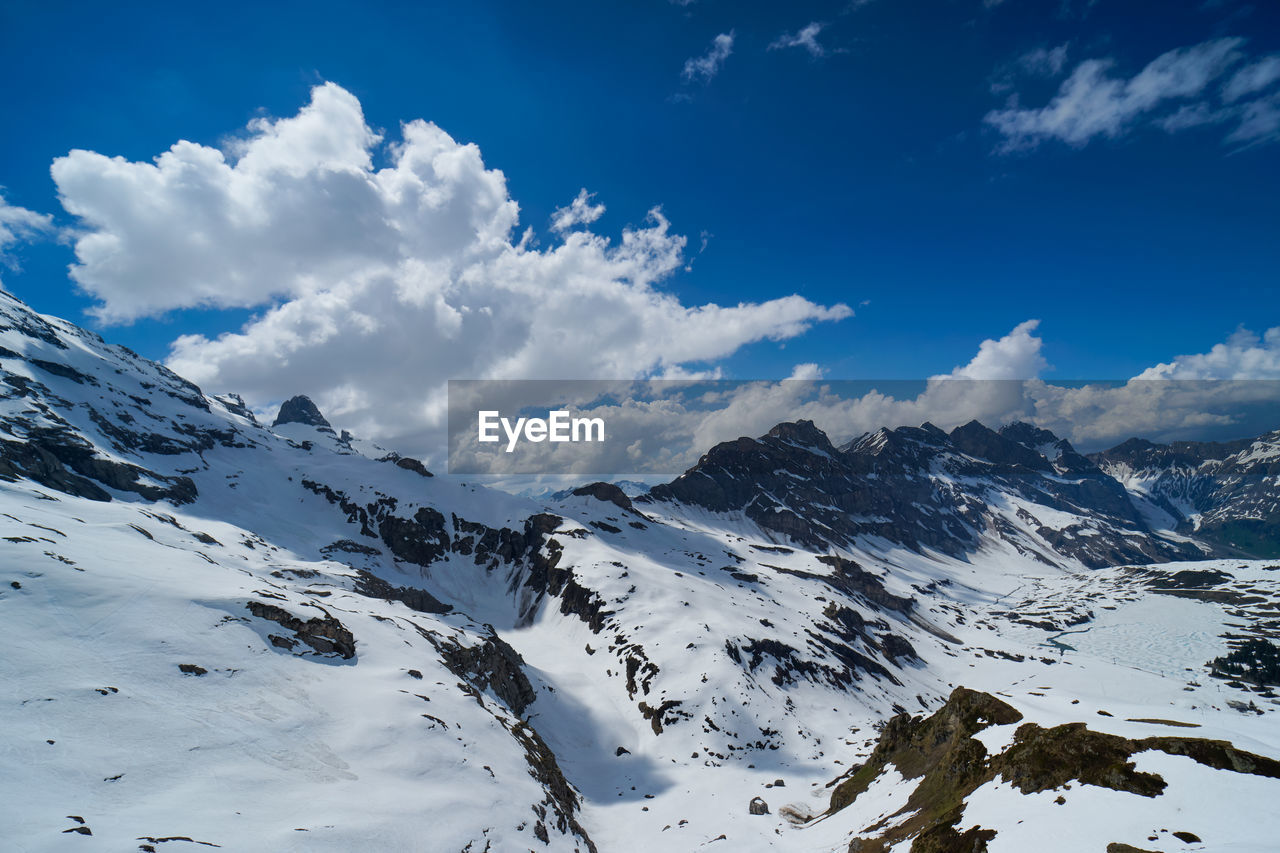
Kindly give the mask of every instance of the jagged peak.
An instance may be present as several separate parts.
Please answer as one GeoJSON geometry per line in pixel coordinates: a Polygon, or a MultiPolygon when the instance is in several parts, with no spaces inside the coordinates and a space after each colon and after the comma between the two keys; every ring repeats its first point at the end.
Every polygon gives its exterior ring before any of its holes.
{"type": "Polygon", "coordinates": [[[926,421],[917,427],[901,426],[891,431],[891,434],[899,438],[924,445],[936,447],[944,446],[948,440],[947,433],[930,422],[926,421]]]}
{"type": "Polygon", "coordinates": [[[842,452],[850,454],[869,454],[873,455],[900,450],[913,444],[940,447],[945,445],[948,439],[947,434],[930,422],[925,422],[920,427],[900,426],[895,428],[881,427],[875,431],[866,433],[851,440],[839,448],[842,452]]]}
{"type": "Polygon", "coordinates": [[[1049,470],[1050,463],[1036,450],[991,429],[976,420],[972,421],[954,429],[950,435],[951,444],[963,453],[1001,465],[1011,465],[1020,466],[1034,470],[1049,470]]]}
{"type": "Polygon", "coordinates": [[[769,431],[766,437],[771,437],[805,446],[815,447],[828,451],[833,449],[828,436],[810,420],[803,419],[792,422],[783,422],[778,424],[769,431]]]}
{"type": "Polygon", "coordinates": [[[928,421],[920,424],[919,430],[925,434],[930,436],[935,439],[941,439],[946,437],[945,431],[928,421]]]}
{"type": "Polygon", "coordinates": [[[1123,463],[1138,466],[1198,465],[1210,460],[1224,460],[1243,453],[1256,444],[1264,446],[1276,436],[1275,432],[1255,438],[1246,438],[1227,441],[1174,441],[1166,444],[1154,442],[1139,438],[1131,438],[1109,449],[1089,455],[1090,460],[1100,464],[1123,463]]]}
{"type": "Polygon", "coordinates": [[[1112,460],[1117,459],[1131,459],[1140,455],[1144,456],[1155,452],[1168,450],[1168,446],[1137,437],[1132,437],[1119,444],[1093,455],[1100,459],[1112,460]]]}
{"type": "Polygon", "coordinates": [[[272,425],[274,427],[291,423],[298,423],[311,426],[332,432],[332,427],[311,399],[304,395],[296,395],[283,403],[272,425]]]}
{"type": "Polygon", "coordinates": [[[962,425],[955,427],[950,434],[953,439],[957,434],[962,435],[997,435],[997,433],[986,426],[976,419],[973,419],[962,425]]]}
{"type": "Polygon", "coordinates": [[[998,429],[999,434],[1011,440],[1032,448],[1048,445],[1061,446],[1065,441],[1049,430],[1038,427],[1024,421],[1014,421],[998,429]]]}

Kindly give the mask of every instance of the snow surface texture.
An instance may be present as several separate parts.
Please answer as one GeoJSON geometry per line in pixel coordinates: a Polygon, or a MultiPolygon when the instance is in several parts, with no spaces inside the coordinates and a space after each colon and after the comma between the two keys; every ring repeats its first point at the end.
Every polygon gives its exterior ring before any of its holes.
{"type": "MultiPolygon", "coordinates": [[[[852,806],[825,817],[833,780],[866,759],[889,715],[936,711],[957,684],[994,693],[1042,726],[1077,720],[1126,737],[1189,732],[1262,755],[1280,757],[1274,698],[1209,677],[1205,662],[1228,651],[1233,636],[1271,636],[1279,575],[1269,562],[1232,559],[1094,570],[1051,548],[1041,531],[1111,524],[1036,503],[1025,492],[967,484],[1007,526],[958,556],[872,537],[823,548],[802,546],[740,512],[567,493],[539,502],[432,475],[384,450],[302,423],[262,426],[233,397],[211,398],[159,366],[0,295],[0,623],[0,741],[9,771],[0,777],[0,846],[18,851],[172,849],[211,844],[230,850],[843,850],[869,824],[895,820],[914,783],[889,770],[852,806]]],[[[973,793],[959,825],[996,829],[991,849],[1102,850],[1112,840],[1145,849],[1273,850],[1277,827],[1264,820],[1280,781],[1210,769],[1160,752],[1137,759],[1170,783],[1160,798],[1075,785],[1062,804],[994,782],[973,793]],[[1169,838],[1183,829],[1205,840],[1198,846],[1169,838]]],[[[990,753],[1009,745],[1012,726],[981,733],[990,753]]]]}

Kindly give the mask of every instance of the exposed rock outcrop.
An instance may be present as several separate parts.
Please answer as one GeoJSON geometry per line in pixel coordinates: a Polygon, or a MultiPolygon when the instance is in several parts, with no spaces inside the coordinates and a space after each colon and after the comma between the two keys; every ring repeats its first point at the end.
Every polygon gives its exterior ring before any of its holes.
{"type": "Polygon", "coordinates": [[[445,663],[454,674],[466,680],[480,691],[490,690],[516,714],[521,716],[537,696],[523,668],[524,661],[512,647],[495,634],[491,634],[481,643],[469,647],[451,643],[440,643],[438,647],[445,663]]]}
{"type": "Polygon", "coordinates": [[[912,838],[912,853],[951,853],[985,851],[996,831],[975,826],[959,831],[966,798],[984,784],[1000,777],[1024,795],[1054,789],[1075,782],[1150,797],[1161,796],[1168,784],[1158,775],[1137,770],[1132,757],[1149,749],[1184,756],[1215,769],[1280,778],[1280,761],[1239,750],[1226,741],[1167,736],[1132,739],[1088,729],[1082,721],[1046,728],[1030,722],[1019,726],[1009,747],[993,757],[974,735],[989,726],[1021,722],[1020,712],[994,696],[960,687],[954,690],[945,705],[929,717],[896,716],[887,723],[869,760],[836,781],[827,814],[849,807],[890,766],[916,785],[903,808],[880,824],[878,830],[853,840],[849,849],[861,853],[880,853],[912,838]]]}
{"type": "MultiPolygon", "coordinates": [[[[356,647],[354,636],[342,623],[327,612],[322,610],[323,616],[304,620],[280,607],[257,601],[251,601],[245,606],[254,616],[274,622],[293,632],[297,639],[321,654],[336,654],[345,660],[355,657],[356,647]]],[[[276,639],[289,639],[273,637],[273,644],[286,648],[292,648],[288,643],[275,643],[276,639]]]]}
{"type": "Polygon", "coordinates": [[[403,587],[395,586],[367,571],[359,570],[354,588],[362,595],[401,602],[411,609],[423,613],[443,614],[452,611],[453,607],[440,601],[425,590],[417,587],[403,587]]]}

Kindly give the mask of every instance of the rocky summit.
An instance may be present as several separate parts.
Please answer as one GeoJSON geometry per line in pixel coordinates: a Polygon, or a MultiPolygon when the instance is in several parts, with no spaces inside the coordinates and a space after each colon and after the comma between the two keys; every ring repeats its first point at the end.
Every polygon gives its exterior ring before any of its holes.
{"type": "Polygon", "coordinates": [[[304,395],[297,395],[285,401],[281,406],[272,426],[276,427],[286,424],[297,423],[315,427],[332,432],[332,428],[320,411],[310,398],[304,395]]]}

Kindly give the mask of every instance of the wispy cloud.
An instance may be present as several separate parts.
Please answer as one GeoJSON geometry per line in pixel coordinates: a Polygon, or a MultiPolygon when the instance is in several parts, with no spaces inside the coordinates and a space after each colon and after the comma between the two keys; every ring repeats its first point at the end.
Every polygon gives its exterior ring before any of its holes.
{"type": "Polygon", "coordinates": [[[1268,97],[1256,100],[1243,105],[1240,110],[1240,124],[1224,140],[1229,143],[1238,143],[1248,146],[1270,143],[1280,142],[1280,93],[1274,93],[1268,97]]]}
{"type": "Polygon", "coordinates": [[[1280,54],[1273,54],[1249,65],[1236,72],[1223,90],[1223,100],[1229,102],[1237,101],[1243,97],[1265,89],[1280,78],[1280,54]]]}
{"type": "Polygon", "coordinates": [[[712,41],[710,49],[705,55],[688,59],[683,68],[682,76],[686,81],[707,83],[717,75],[725,62],[732,52],[735,34],[733,30],[717,35],[712,41]]]}
{"type": "Polygon", "coordinates": [[[1041,46],[1026,53],[1019,57],[1017,64],[1020,69],[1029,74],[1044,76],[1056,76],[1061,73],[1066,64],[1068,53],[1068,44],[1065,43],[1051,48],[1041,46]]]}
{"type": "Polygon", "coordinates": [[[16,205],[10,205],[0,194],[0,260],[5,259],[4,252],[14,244],[37,237],[53,234],[56,230],[49,214],[41,214],[16,205]]]}
{"type": "MultiPolygon", "coordinates": [[[[1238,121],[1236,129],[1225,138],[1228,143],[1255,144],[1280,140],[1280,105],[1275,94],[1265,93],[1280,77],[1280,63],[1270,56],[1244,68],[1229,79],[1216,100],[1213,85],[1245,59],[1243,38],[1221,38],[1165,52],[1129,78],[1112,75],[1116,62],[1110,59],[1090,59],[1080,63],[1061,85],[1056,95],[1043,107],[1022,107],[1016,93],[1004,109],[990,111],[983,120],[1003,135],[1000,152],[1033,149],[1044,141],[1056,140],[1079,148],[1100,137],[1117,138],[1146,122],[1172,133],[1202,124],[1238,121]]],[[[1044,63],[1052,63],[1052,54],[1045,54],[1044,63]]]]}
{"type": "Polygon", "coordinates": [[[579,193],[567,207],[556,208],[551,218],[551,229],[557,233],[564,233],[579,225],[591,224],[600,218],[605,212],[605,205],[591,203],[595,195],[582,188],[579,193]]]}
{"type": "Polygon", "coordinates": [[[818,42],[817,37],[827,24],[819,22],[812,22],[793,34],[784,33],[768,46],[769,51],[792,48],[802,48],[809,52],[812,57],[819,58],[825,56],[827,52],[824,46],[818,42]]]}
{"type": "Polygon", "coordinates": [[[1016,90],[1019,81],[1028,78],[1055,78],[1061,75],[1067,63],[1069,42],[1052,47],[1041,45],[996,68],[991,77],[990,90],[993,94],[1002,95],[1016,90]]]}

